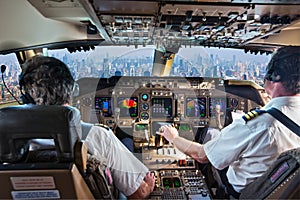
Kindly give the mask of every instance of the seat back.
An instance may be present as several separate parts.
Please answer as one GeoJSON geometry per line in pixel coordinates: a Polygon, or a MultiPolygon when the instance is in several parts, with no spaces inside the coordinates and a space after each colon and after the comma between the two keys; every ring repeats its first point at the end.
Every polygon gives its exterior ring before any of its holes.
{"type": "Polygon", "coordinates": [[[81,175],[81,168],[84,164],[81,163],[79,169],[75,161],[79,159],[82,163],[84,159],[80,159],[81,155],[81,145],[79,149],[77,144],[81,144],[80,140],[81,134],[80,114],[77,109],[65,106],[50,106],[28,105],[14,106],[0,109],[0,180],[1,184],[0,199],[77,199],[86,198],[93,199],[93,196],[81,175]],[[29,147],[34,143],[34,148],[29,147]]]}
{"type": "Polygon", "coordinates": [[[267,199],[300,199],[300,168],[298,168],[295,172],[289,175],[287,179],[275,188],[266,198],[267,199]]]}
{"type": "Polygon", "coordinates": [[[14,106],[0,109],[0,163],[7,162],[11,163],[15,162],[19,162],[27,151],[28,143],[31,139],[53,139],[55,144],[55,148],[58,155],[58,159],[60,162],[73,160],[74,152],[74,145],[81,135],[80,115],[73,107],[59,106],[50,106],[28,105],[23,105],[19,106],[14,106]]]}
{"type": "Polygon", "coordinates": [[[271,167],[260,177],[253,182],[244,189],[241,193],[240,199],[300,199],[300,148],[296,148],[285,152],[281,154],[271,167]]]}

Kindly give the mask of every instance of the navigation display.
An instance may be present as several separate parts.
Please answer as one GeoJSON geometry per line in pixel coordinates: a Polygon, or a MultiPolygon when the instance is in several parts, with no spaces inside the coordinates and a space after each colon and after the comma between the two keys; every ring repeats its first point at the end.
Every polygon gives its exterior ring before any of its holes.
{"type": "Polygon", "coordinates": [[[111,97],[95,97],[95,109],[97,110],[101,110],[102,112],[103,117],[111,117],[112,115],[112,108],[111,103],[112,105],[111,97]]]}
{"type": "Polygon", "coordinates": [[[172,116],[172,99],[170,98],[152,98],[151,101],[151,105],[152,117],[161,118],[171,118],[172,116]]]}
{"type": "Polygon", "coordinates": [[[117,105],[120,109],[120,117],[137,117],[138,115],[138,98],[136,97],[119,97],[117,101],[117,105]]]}
{"type": "Polygon", "coordinates": [[[224,115],[226,112],[227,103],[226,102],[226,98],[214,98],[210,97],[209,100],[209,115],[212,117],[216,116],[216,115],[219,111],[221,115],[224,115]]]}
{"type": "Polygon", "coordinates": [[[206,104],[206,97],[197,98],[193,97],[187,97],[186,102],[186,116],[189,117],[202,118],[206,117],[206,112],[207,108],[206,104]]]}

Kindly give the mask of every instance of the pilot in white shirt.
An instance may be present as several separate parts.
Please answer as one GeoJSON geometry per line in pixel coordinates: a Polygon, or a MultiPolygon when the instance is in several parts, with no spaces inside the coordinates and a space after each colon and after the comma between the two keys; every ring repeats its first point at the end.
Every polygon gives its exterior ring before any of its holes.
{"type": "MultiPolygon", "coordinates": [[[[238,193],[247,185],[263,174],[280,154],[287,150],[299,147],[300,141],[300,137],[298,136],[277,120],[272,116],[268,114],[262,114],[252,119],[247,122],[243,119],[238,119],[228,126],[223,129],[216,137],[204,144],[204,150],[209,161],[218,169],[223,169],[229,165],[227,176],[229,182],[238,193]]],[[[300,97],[278,97],[272,99],[263,109],[265,110],[272,107],[278,108],[298,124],[300,124],[300,118],[296,116],[300,111],[300,97]]]]}
{"type": "MultiPolygon", "coordinates": [[[[300,139],[296,134],[268,113],[264,113],[255,117],[250,120],[239,119],[235,120],[229,125],[221,130],[220,134],[203,145],[195,142],[189,141],[179,136],[177,131],[174,127],[168,126],[162,126],[159,134],[165,137],[168,141],[173,143],[180,150],[201,163],[211,162],[214,167],[218,169],[223,169],[229,166],[227,173],[228,182],[227,187],[231,190],[230,195],[238,198],[241,191],[249,184],[266,171],[282,152],[299,147],[300,139]]],[[[265,76],[265,91],[272,99],[261,109],[267,109],[274,107],[278,109],[299,125],[300,121],[299,115],[300,111],[300,47],[287,46],[280,49],[274,54],[267,67],[267,72],[265,76]]]]}
{"type": "MultiPolygon", "coordinates": [[[[117,188],[129,198],[138,198],[136,199],[146,198],[153,191],[155,182],[154,174],[149,173],[149,169],[140,162],[118,139],[113,132],[104,128],[96,126],[92,126],[86,138],[86,144],[90,153],[94,154],[95,157],[100,160],[105,158],[112,173],[114,183],[117,188]]],[[[19,82],[23,97],[29,103],[40,105],[56,105],[67,106],[72,103],[72,97],[74,90],[75,82],[69,69],[63,62],[53,57],[41,56],[34,56],[24,63],[19,82]]]]}

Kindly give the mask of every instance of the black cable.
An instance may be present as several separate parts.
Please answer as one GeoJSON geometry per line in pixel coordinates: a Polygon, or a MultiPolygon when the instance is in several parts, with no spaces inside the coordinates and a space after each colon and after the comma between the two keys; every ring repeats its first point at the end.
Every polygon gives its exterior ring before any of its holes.
{"type": "Polygon", "coordinates": [[[20,101],[14,96],[7,86],[4,80],[4,73],[6,69],[6,66],[5,65],[1,65],[2,80],[3,84],[6,89],[10,94],[18,103],[19,104],[21,105],[20,101]]]}

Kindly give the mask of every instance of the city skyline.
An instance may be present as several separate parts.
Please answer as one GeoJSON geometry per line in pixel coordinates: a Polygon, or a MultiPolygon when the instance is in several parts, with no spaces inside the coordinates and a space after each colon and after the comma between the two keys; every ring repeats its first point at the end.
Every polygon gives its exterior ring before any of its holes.
{"type": "MultiPolygon", "coordinates": [[[[247,54],[240,50],[196,47],[188,48],[181,48],[175,57],[170,76],[217,77],[228,79],[252,80],[258,84],[262,85],[263,76],[265,72],[265,68],[271,56],[247,54]]],[[[117,71],[122,72],[119,74],[126,76],[143,76],[147,74],[151,76],[155,48],[150,46],[138,48],[130,47],[98,47],[94,50],[87,52],[81,52],[69,53],[67,49],[57,50],[49,50],[47,55],[56,57],[66,63],[69,67],[76,81],[77,80],[86,77],[107,78],[114,76],[117,71]]],[[[18,95],[19,91],[18,86],[18,79],[21,69],[14,53],[6,55],[0,55],[0,63],[7,66],[4,77],[9,88],[18,95]]],[[[5,96],[3,88],[0,87],[2,96],[5,96]]]]}

